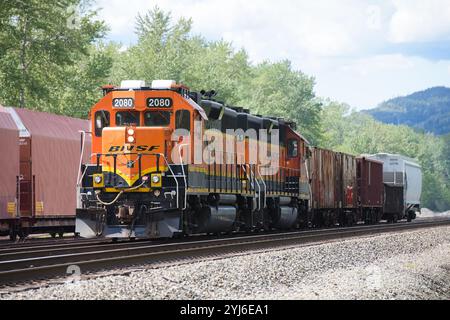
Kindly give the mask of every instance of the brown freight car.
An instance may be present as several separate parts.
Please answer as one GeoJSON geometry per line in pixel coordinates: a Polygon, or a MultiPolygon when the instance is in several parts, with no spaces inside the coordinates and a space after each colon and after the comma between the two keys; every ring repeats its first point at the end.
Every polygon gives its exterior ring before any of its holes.
{"type": "Polygon", "coordinates": [[[310,160],[311,182],[312,195],[311,212],[312,216],[311,221],[314,226],[327,225],[333,225],[337,223],[337,217],[338,200],[335,193],[336,187],[336,153],[330,150],[314,147],[310,149],[312,154],[310,160]]]}
{"type": "Polygon", "coordinates": [[[363,220],[368,224],[376,223],[380,221],[383,213],[384,194],[383,179],[383,163],[375,160],[368,159],[365,157],[359,157],[357,160],[358,195],[358,202],[363,220]]]}
{"type": "MultiPolygon", "coordinates": [[[[19,225],[10,226],[10,235],[13,240],[17,235],[24,236],[28,233],[51,233],[54,237],[58,232],[61,236],[64,232],[74,232],[75,219],[75,213],[77,198],[75,185],[78,174],[80,157],[80,130],[89,131],[89,121],[24,109],[7,108],[20,132],[19,142],[20,148],[20,170],[18,182],[14,181],[14,185],[17,189],[16,199],[18,204],[17,211],[17,217],[20,221],[19,225]]],[[[89,154],[84,153],[84,160],[88,160],[89,154]]],[[[87,144],[89,149],[90,141],[89,137],[87,144]]]]}
{"type": "Polygon", "coordinates": [[[357,197],[357,162],[355,156],[343,153],[336,153],[335,158],[335,178],[336,182],[335,187],[335,196],[338,201],[339,217],[339,221],[340,225],[354,225],[359,219],[357,197]]]}
{"type": "Polygon", "coordinates": [[[16,193],[17,195],[17,180],[19,176],[19,131],[12,117],[4,107],[0,106],[0,146],[2,150],[2,154],[0,158],[0,235],[4,236],[9,234],[10,226],[16,220],[17,212],[16,193]]]}
{"type": "Polygon", "coordinates": [[[359,219],[357,197],[356,157],[343,153],[337,153],[333,151],[319,148],[312,148],[312,156],[310,160],[312,199],[311,212],[312,216],[311,218],[313,226],[322,226],[320,225],[332,226],[337,224],[344,225],[354,225],[359,219]]]}

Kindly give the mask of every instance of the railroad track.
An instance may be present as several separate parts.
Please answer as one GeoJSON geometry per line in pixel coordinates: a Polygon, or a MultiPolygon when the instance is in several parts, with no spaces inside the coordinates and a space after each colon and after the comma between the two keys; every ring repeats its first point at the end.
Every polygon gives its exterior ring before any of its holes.
{"type": "Polygon", "coordinates": [[[0,240],[0,251],[4,249],[18,248],[22,247],[39,246],[45,246],[55,244],[67,244],[79,242],[85,242],[88,240],[72,237],[66,237],[62,238],[28,238],[22,241],[13,242],[9,240],[0,240]]]}
{"type": "Polygon", "coordinates": [[[439,220],[423,220],[412,223],[384,224],[338,229],[330,229],[253,235],[247,236],[236,235],[225,238],[202,240],[195,239],[181,242],[162,243],[156,244],[152,242],[92,243],[86,246],[64,246],[48,248],[39,248],[33,247],[29,250],[20,250],[16,252],[4,252],[0,257],[0,286],[4,287],[21,283],[55,277],[68,277],[68,268],[75,266],[84,274],[120,267],[131,266],[141,264],[155,264],[241,252],[302,244],[361,236],[439,226],[450,225],[450,219],[441,219],[439,220]]]}

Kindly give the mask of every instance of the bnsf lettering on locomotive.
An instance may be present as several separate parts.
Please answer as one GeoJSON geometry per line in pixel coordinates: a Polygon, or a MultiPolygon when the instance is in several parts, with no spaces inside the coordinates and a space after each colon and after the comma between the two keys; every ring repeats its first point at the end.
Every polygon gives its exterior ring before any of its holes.
{"type": "Polygon", "coordinates": [[[150,147],[147,145],[141,145],[139,146],[111,146],[108,152],[112,153],[116,152],[133,151],[135,148],[137,152],[151,151],[149,152],[154,151],[159,149],[159,146],[150,146],[150,147]]]}
{"type": "Polygon", "coordinates": [[[120,150],[120,146],[112,146],[109,150],[109,152],[118,152],[120,150]]]}

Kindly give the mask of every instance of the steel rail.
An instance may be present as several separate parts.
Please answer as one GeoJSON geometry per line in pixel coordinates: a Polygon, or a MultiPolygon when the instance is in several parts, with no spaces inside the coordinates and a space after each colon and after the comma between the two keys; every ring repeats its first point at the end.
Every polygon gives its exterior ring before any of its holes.
{"type": "Polygon", "coordinates": [[[12,253],[28,251],[29,250],[38,250],[43,249],[50,250],[60,248],[71,247],[81,245],[94,245],[104,243],[110,243],[112,240],[104,239],[66,239],[42,241],[29,241],[17,243],[11,243],[8,245],[0,245],[0,255],[12,253]]]}
{"type": "Polygon", "coordinates": [[[97,250],[95,245],[90,252],[73,253],[6,261],[0,262],[0,286],[24,281],[43,279],[51,277],[61,277],[68,276],[67,271],[70,266],[76,265],[84,274],[101,270],[140,264],[151,264],[220,255],[229,253],[242,252],[254,250],[304,244],[328,240],[334,240],[392,232],[412,230],[422,228],[450,225],[450,218],[445,220],[419,221],[412,223],[388,224],[364,226],[358,226],[350,228],[306,231],[233,237],[225,239],[218,239],[182,242],[166,244],[136,245],[120,248],[97,250]]]}

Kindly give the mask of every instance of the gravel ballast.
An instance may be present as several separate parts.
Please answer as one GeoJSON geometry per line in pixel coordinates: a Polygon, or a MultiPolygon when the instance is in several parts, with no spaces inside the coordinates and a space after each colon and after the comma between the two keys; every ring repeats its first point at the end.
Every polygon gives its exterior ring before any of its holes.
{"type": "Polygon", "coordinates": [[[120,275],[100,276],[94,279],[82,280],[74,283],[56,284],[41,288],[0,294],[0,299],[422,299],[450,299],[450,226],[420,230],[358,238],[335,242],[242,255],[215,260],[195,262],[155,269],[130,269],[120,275]]]}

